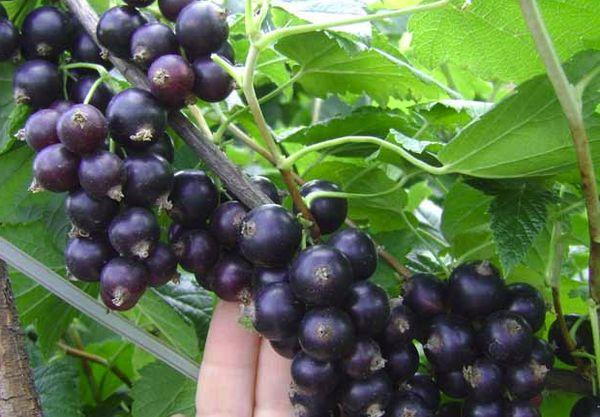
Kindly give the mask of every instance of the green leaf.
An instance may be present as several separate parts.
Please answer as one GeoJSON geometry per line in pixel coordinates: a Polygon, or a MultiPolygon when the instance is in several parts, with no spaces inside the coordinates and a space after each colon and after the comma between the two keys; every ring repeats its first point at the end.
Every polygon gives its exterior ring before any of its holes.
{"type": "Polygon", "coordinates": [[[534,240],[546,224],[547,207],[553,198],[552,193],[544,189],[526,183],[516,189],[509,189],[496,195],[490,206],[491,227],[502,265],[505,271],[510,271],[515,265],[523,260],[534,240]]]}
{"type": "MultiPolygon", "coordinates": [[[[481,77],[519,83],[545,71],[534,47],[533,41],[522,17],[518,2],[513,0],[478,0],[464,8],[465,0],[453,0],[450,6],[443,9],[413,15],[408,25],[413,37],[412,46],[415,57],[428,68],[435,68],[445,63],[449,63],[467,67],[481,77]]],[[[589,48],[592,42],[597,42],[600,38],[600,2],[585,0],[547,0],[539,3],[543,17],[560,57],[565,60],[582,50],[589,48]]]]}
{"type": "Polygon", "coordinates": [[[4,153],[12,146],[16,139],[15,135],[19,129],[23,126],[29,114],[29,109],[22,105],[18,106],[14,104],[12,89],[12,80],[15,66],[8,63],[0,63],[0,154],[4,153]]]}
{"type": "Polygon", "coordinates": [[[195,416],[195,398],[196,384],[162,363],[157,362],[148,365],[141,370],[140,374],[140,378],[134,385],[132,390],[133,404],[133,417],[170,417],[175,414],[179,413],[189,417],[195,416]]]}
{"type": "Polygon", "coordinates": [[[70,358],[63,358],[45,365],[37,366],[34,370],[34,375],[36,388],[39,395],[45,417],[82,417],[81,406],[78,387],[78,374],[76,362],[70,358]]]}
{"type": "Polygon", "coordinates": [[[417,99],[429,98],[434,99],[442,96],[441,90],[436,85],[428,84],[417,78],[404,66],[399,65],[376,50],[368,49],[352,54],[342,47],[336,41],[335,35],[322,33],[309,33],[300,35],[287,37],[277,43],[276,49],[298,63],[303,74],[298,81],[310,94],[320,97],[324,97],[331,92],[343,95],[349,93],[355,95],[367,94],[379,103],[385,105],[391,97],[403,98],[410,97],[417,99]]]}
{"type": "MultiPolygon", "coordinates": [[[[547,76],[539,76],[518,86],[518,93],[503,100],[496,107],[468,126],[438,154],[439,160],[451,171],[479,177],[502,178],[549,175],[576,168],[576,160],[568,124],[547,76]]],[[[583,97],[583,113],[592,153],[595,162],[600,161],[600,115],[594,112],[594,108],[600,99],[600,74],[592,80],[583,97]]],[[[600,65],[600,52],[587,52],[578,55],[566,64],[565,69],[572,83],[575,83],[600,65]]]]}

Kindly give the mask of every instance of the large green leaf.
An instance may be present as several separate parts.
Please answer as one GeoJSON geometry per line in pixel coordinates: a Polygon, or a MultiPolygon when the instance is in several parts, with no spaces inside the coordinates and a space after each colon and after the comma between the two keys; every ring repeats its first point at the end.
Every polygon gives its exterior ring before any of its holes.
{"type": "Polygon", "coordinates": [[[81,406],[78,387],[78,375],[77,366],[75,360],[70,358],[63,358],[44,365],[37,366],[34,370],[35,385],[39,395],[43,411],[45,417],[82,417],[81,406]]]}
{"type": "MultiPolygon", "coordinates": [[[[570,133],[567,122],[547,76],[538,76],[518,87],[518,93],[500,102],[495,108],[467,127],[437,155],[440,160],[451,172],[457,172],[479,177],[502,178],[548,175],[575,168],[576,162],[570,133]]],[[[583,97],[583,110],[586,127],[595,161],[600,161],[600,114],[595,112],[595,108],[600,99],[600,73],[591,82],[583,97]]],[[[586,52],[576,56],[565,68],[571,82],[575,83],[600,65],[600,52],[586,52]]]]}
{"type": "MultiPolygon", "coordinates": [[[[543,66],[535,50],[531,36],[521,15],[518,0],[478,0],[464,8],[465,0],[453,0],[450,6],[443,9],[413,15],[409,23],[409,30],[413,36],[412,44],[415,55],[421,63],[430,68],[435,68],[444,63],[451,63],[460,66],[466,66],[478,75],[488,79],[496,79],[518,83],[544,71],[543,66]]],[[[576,53],[592,46],[600,47],[600,2],[585,0],[546,0],[539,3],[546,23],[560,57],[565,60],[576,53]]]]}

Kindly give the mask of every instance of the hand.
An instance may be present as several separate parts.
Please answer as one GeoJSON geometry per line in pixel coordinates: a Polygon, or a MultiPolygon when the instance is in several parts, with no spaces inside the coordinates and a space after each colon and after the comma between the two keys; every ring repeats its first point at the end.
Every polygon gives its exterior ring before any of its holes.
{"type": "Polygon", "coordinates": [[[278,355],[271,347],[268,341],[245,329],[238,323],[240,308],[236,303],[219,302],[215,309],[209,330],[199,377],[196,399],[197,417],[291,417],[293,413],[288,397],[288,392],[291,380],[290,371],[290,361],[278,355]]]}

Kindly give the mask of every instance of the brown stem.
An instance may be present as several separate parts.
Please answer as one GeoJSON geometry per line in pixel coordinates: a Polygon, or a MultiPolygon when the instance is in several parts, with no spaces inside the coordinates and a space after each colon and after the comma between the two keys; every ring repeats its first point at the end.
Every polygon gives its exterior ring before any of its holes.
{"type": "Polygon", "coordinates": [[[14,301],[12,290],[8,276],[6,264],[0,260],[0,416],[29,417],[42,417],[42,412],[38,395],[35,388],[33,373],[31,369],[14,301]]]}
{"type": "MultiPolygon", "coordinates": [[[[93,394],[93,396],[98,404],[101,400],[100,391],[97,384],[95,379],[88,359],[83,359],[82,364],[84,372],[88,381],[88,383],[93,394]]],[[[69,334],[75,343],[78,349],[85,350],[85,348],[81,338],[78,332],[74,326],[72,326],[69,332],[69,334]]]]}
{"type": "Polygon", "coordinates": [[[592,395],[592,385],[588,379],[576,372],[562,369],[554,369],[549,374],[546,380],[546,388],[550,390],[558,390],[575,393],[583,395],[592,395]]]}

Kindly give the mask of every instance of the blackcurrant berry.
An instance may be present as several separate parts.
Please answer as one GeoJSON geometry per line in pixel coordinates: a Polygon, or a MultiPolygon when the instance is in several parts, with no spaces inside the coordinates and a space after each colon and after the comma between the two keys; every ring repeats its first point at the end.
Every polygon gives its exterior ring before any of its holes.
{"type": "Polygon", "coordinates": [[[386,327],[390,313],[389,299],[386,292],[379,286],[368,281],[359,281],[350,286],[347,297],[344,303],[344,308],[350,315],[356,328],[357,333],[372,336],[379,334],[386,327]]]}
{"type": "Polygon", "coordinates": [[[463,375],[467,383],[469,398],[481,401],[491,401],[501,397],[503,384],[503,370],[497,365],[489,360],[481,359],[476,361],[472,364],[468,365],[463,368],[463,375]]]}
{"type": "Polygon", "coordinates": [[[546,366],[547,368],[552,369],[554,365],[554,354],[551,346],[547,342],[543,340],[538,338],[534,338],[532,346],[531,359],[536,361],[538,363],[546,366]]]}
{"type": "Polygon", "coordinates": [[[107,10],[101,16],[97,26],[96,33],[99,43],[116,56],[125,59],[129,58],[130,54],[130,44],[131,38],[136,29],[146,23],[146,19],[135,8],[127,6],[118,6],[107,10]]]}
{"type": "Polygon", "coordinates": [[[181,10],[177,18],[176,25],[176,33],[178,42],[188,54],[194,57],[207,56],[211,53],[217,51],[228,36],[229,32],[229,28],[226,19],[227,15],[225,11],[213,3],[208,1],[197,1],[191,3],[181,10]]]}
{"type": "Polygon", "coordinates": [[[175,35],[169,26],[159,23],[148,23],[136,29],[132,36],[130,49],[131,56],[135,62],[143,68],[147,68],[158,58],[165,55],[178,53],[178,44],[175,35]]]}
{"type": "Polygon", "coordinates": [[[167,19],[173,22],[175,22],[181,10],[191,3],[196,0],[158,0],[158,4],[161,14],[167,19]]]}
{"type": "Polygon", "coordinates": [[[133,7],[140,8],[146,7],[152,4],[155,0],[124,0],[124,2],[128,5],[133,7]]]}
{"type": "Polygon", "coordinates": [[[386,362],[383,357],[378,343],[371,339],[366,337],[359,337],[356,341],[353,347],[348,354],[343,357],[340,363],[342,370],[349,376],[354,379],[364,379],[385,367],[386,362]]]}
{"type": "Polygon", "coordinates": [[[164,134],[167,121],[167,112],[149,92],[136,88],[131,88],[122,91],[113,97],[106,110],[106,116],[108,120],[110,132],[113,138],[123,146],[143,148],[158,140],[164,134]]]}
{"type": "Polygon", "coordinates": [[[52,61],[57,60],[60,54],[67,49],[71,42],[72,33],[72,28],[68,16],[60,10],[51,6],[43,6],[35,9],[27,15],[22,26],[22,44],[24,53],[27,59],[46,59],[52,61]]]}
{"type": "Polygon", "coordinates": [[[180,224],[176,223],[171,223],[168,230],[168,239],[169,243],[174,243],[180,239],[187,230],[185,227],[180,224]]]}
{"type": "Polygon", "coordinates": [[[481,402],[474,400],[469,399],[465,403],[463,409],[463,417],[503,417],[503,410],[504,412],[503,402],[499,400],[488,402],[481,402]]]}
{"type": "Polygon", "coordinates": [[[125,159],[124,164],[126,175],[126,180],[123,190],[125,201],[128,205],[147,207],[152,207],[154,204],[161,208],[169,209],[171,205],[168,198],[173,182],[173,174],[171,166],[166,160],[159,156],[151,154],[130,157],[125,159]]]}
{"type": "Polygon", "coordinates": [[[107,196],[114,200],[119,201],[123,198],[122,185],[125,179],[125,172],[122,160],[116,155],[108,151],[101,150],[97,152],[83,157],[79,169],[79,179],[82,187],[93,196],[99,198],[107,196]]]}
{"type": "Polygon", "coordinates": [[[296,354],[301,350],[297,336],[295,335],[279,341],[271,340],[270,344],[274,351],[283,357],[289,359],[293,359],[296,354]]]}
{"type": "Polygon", "coordinates": [[[319,394],[317,393],[325,394],[333,391],[336,387],[340,379],[340,375],[338,370],[333,362],[323,361],[314,359],[302,352],[298,352],[293,359],[291,366],[291,373],[292,379],[297,388],[307,393],[319,394]]]}
{"type": "Polygon", "coordinates": [[[253,320],[255,329],[269,340],[273,340],[282,341],[296,335],[299,325],[304,313],[304,307],[294,296],[289,284],[285,282],[280,282],[267,285],[258,290],[254,298],[254,315],[253,320]]]}
{"type": "Polygon", "coordinates": [[[459,317],[442,315],[437,317],[432,321],[428,333],[427,342],[424,346],[425,354],[432,365],[440,372],[444,372],[461,369],[465,365],[471,362],[474,358],[475,354],[474,350],[475,338],[470,324],[459,317]]]}
{"type": "Polygon", "coordinates": [[[172,208],[169,212],[170,217],[175,221],[187,227],[200,227],[204,226],[207,220],[218,205],[219,199],[218,191],[212,180],[204,171],[196,170],[186,170],[177,172],[174,177],[174,182],[169,199],[172,204],[172,208]]]}
{"type": "Polygon", "coordinates": [[[147,258],[157,244],[160,234],[160,228],[154,214],[150,211],[144,208],[136,207],[131,207],[126,209],[112,220],[108,230],[109,239],[113,247],[123,256],[135,256],[143,259],[147,258]]]}
{"type": "Polygon", "coordinates": [[[336,404],[334,395],[321,393],[308,393],[296,388],[293,383],[289,393],[290,401],[293,407],[292,415],[295,417],[333,417],[332,411],[336,404]]]}
{"type": "Polygon", "coordinates": [[[339,251],[333,248],[322,245],[315,245],[299,253],[290,268],[290,284],[297,297],[306,304],[323,306],[332,305],[339,305],[345,298],[353,281],[351,265],[345,256],[339,251]]]}
{"type": "Polygon", "coordinates": [[[282,266],[286,264],[292,259],[300,245],[302,237],[302,228],[294,216],[282,207],[274,204],[267,204],[253,209],[247,214],[242,223],[240,231],[239,246],[242,254],[255,265],[269,267],[282,266]]]}
{"type": "Polygon", "coordinates": [[[432,410],[426,406],[424,402],[419,397],[412,395],[406,396],[397,396],[397,398],[393,399],[385,415],[391,417],[433,417],[434,415],[432,410]]]}
{"type": "Polygon", "coordinates": [[[230,62],[230,63],[235,64],[235,52],[232,46],[229,42],[225,41],[217,51],[216,54],[224,58],[230,62]]]}
{"type": "Polygon", "coordinates": [[[210,220],[210,232],[216,237],[220,244],[227,248],[232,248],[236,246],[240,230],[241,224],[247,212],[247,211],[244,205],[237,201],[229,201],[219,205],[213,213],[210,220]]]}
{"type": "Polygon", "coordinates": [[[539,410],[533,405],[527,401],[520,401],[512,401],[506,404],[505,403],[504,417],[541,417],[539,410]]]}
{"type": "Polygon", "coordinates": [[[91,36],[86,31],[82,31],[77,34],[71,48],[71,53],[74,60],[80,62],[92,63],[101,65],[108,69],[112,68],[112,64],[108,60],[104,58],[102,51],[91,36]]]}
{"type": "Polygon", "coordinates": [[[202,278],[206,276],[218,260],[219,254],[219,247],[217,242],[211,234],[203,230],[193,230],[182,234],[180,238],[173,242],[172,246],[180,264],[184,269],[198,275],[202,278]]]}
{"type": "Polygon", "coordinates": [[[20,38],[19,33],[15,26],[5,17],[0,17],[0,61],[5,61],[10,59],[16,55],[20,42],[20,38]]]}
{"type": "Polygon", "coordinates": [[[80,280],[91,282],[100,280],[101,272],[105,264],[117,255],[106,240],[100,237],[89,237],[85,238],[74,238],[70,239],[64,251],[65,261],[69,274],[80,280]]]}
{"type": "Polygon", "coordinates": [[[411,308],[414,312],[420,316],[428,317],[432,317],[445,312],[445,304],[447,289],[445,282],[434,276],[429,274],[415,274],[408,280],[404,286],[404,303],[411,308]]]}
{"type": "Polygon", "coordinates": [[[506,369],[506,384],[510,392],[514,398],[525,400],[529,400],[542,392],[547,376],[550,370],[547,366],[539,363],[534,360],[531,360],[520,364],[511,366],[506,369]]]}
{"type": "Polygon", "coordinates": [[[25,125],[23,133],[25,140],[30,147],[36,151],[38,151],[50,145],[59,143],[59,140],[56,127],[60,114],[58,111],[50,109],[44,109],[36,112],[29,117],[25,125]]]}
{"type": "Polygon", "coordinates": [[[417,350],[413,343],[407,343],[402,345],[386,348],[385,351],[384,356],[386,360],[386,371],[394,383],[403,382],[412,377],[417,372],[419,364],[419,355],[417,350]]]}
{"type": "Polygon", "coordinates": [[[70,193],[66,200],[66,212],[73,225],[79,230],[88,234],[96,232],[100,232],[106,229],[118,211],[118,203],[107,197],[95,198],[89,195],[84,190],[80,189],[70,193]]]}
{"type": "MultiPolygon", "coordinates": [[[[321,197],[310,201],[309,208],[319,228],[321,233],[326,234],[336,231],[343,223],[347,215],[348,207],[347,199],[343,198],[321,197]]],[[[340,188],[335,184],[331,182],[323,180],[313,180],[304,184],[300,190],[300,194],[305,198],[309,197],[311,193],[328,192],[341,192],[340,188]]]]}
{"type": "Polygon", "coordinates": [[[529,356],[532,350],[533,336],[530,325],[520,316],[506,311],[499,311],[491,315],[487,318],[483,327],[478,335],[478,343],[480,351],[494,361],[505,364],[516,363],[525,359],[529,356]]]}
{"type": "Polygon", "coordinates": [[[507,287],[507,303],[505,309],[514,313],[521,315],[530,325],[534,333],[541,329],[544,323],[546,311],[546,307],[544,299],[541,293],[529,284],[521,283],[512,284],[507,287]]]}
{"type": "MultiPolygon", "coordinates": [[[[84,76],[79,78],[69,85],[69,99],[76,103],[83,103],[92,87],[97,80],[97,76],[84,76]]],[[[104,113],[109,103],[113,99],[114,94],[111,90],[105,83],[101,83],[94,92],[89,102],[89,104],[95,107],[104,113]]]]}
{"type": "Polygon", "coordinates": [[[425,406],[432,410],[436,410],[440,403],[441,398],[439,389],[428,375],[418,373],[400,385],[399,393],[406,395],[413,395],[419,397],[424,402],[425,406]]]}
{"type": "MultiPolygon", "coordinates": [[[[574,339],[577,348],[582,349],[589,353],[593,353],[593,339],[590,321],[586,319],[582,319],[580,315],[574,314],[568,314],[564,316],[569,331],[579,322],[577,329],[575,330],[574,339]]],[[[568,348],[564,340],[562,331],[561,331],[558,319],[551,324],[548,334],[548,340],[556,356],[565,363],[570,365],[574,365],[575,361],[568,348]]]]}
{"type": "Polygon", "coordinates": [[[285,268],[272,268],[257,267],[255,270],[253,280],[253,287],[255,291],[257,291],[266,286],[273,283],[282,282],[289,282],[289,271],[285,268]]]}
{"type": "Polygon", "coordinates": [[[343,411],[350,416],[363,417],[380,416],[384,414],[386,409],[392,398],[393,391],[392,384],[384,373],[377,373],[364,380],[350,380],[341,385],[339,396],[339,401],[343,411]]]}
{"type": "Polygon", "coordinates": [[[148,71],[148,78],[152,94],[164,105],[173,108],[179,108],[188,103],[194,103],[194,98],[192,92],[195,76],[191,67],[184,58],[179,55],[172,54],[161,56],[153,62],[148,71]]]}
{"type": "Polygon", "coordinates": [[[452,398],[461,399],[467,397],[469,390],[469,385],[465,378],[462,370],[457,370],[453,371],[436,373],[435,378],[437,385],[443,393],[452,398]]]}
{"type": "Polygon", "coordinates": [[[67,111],[61,115],[57,125],[57,131],[60,141],[72,152],[82,155],[91,153],[102,147],[108,135],[108,125],[104,116],[98,109],[91,105],[81,104],[73,106],[67,111]]]}
{"type": "Polygon", "coordinates": [[[374,243],[370,237],[365,233],[355,228],[349,228],[336,232],[327,243],[342,252],[348,259],[352,266],[354,277],[357,280],[367,279],[374,273],[377,266],[377,251],[374,243]]]}
{"type": "Polygon", "coordinates": [[[207,102],[218,102],[226,99],[233,90],[234,84],[232,77],[221,67],[208,57],[200,57],[193,61],[192,66],[195,77],[193,92],[199,98],[207,102]]]}
{"type": "Polygon", "coordinates": [[[506,299],[506,291],[505,284],[498,271],[487,261],[475,261],[461,265],[454,269],[449,279],[448,288],[448,299],[453,312],[462,315],[469,317],[474,317],[485,316],[503,307],[506,299]]]}
{"type": "Polygon", "coordinates": [[[177,258],[169,246],[164,244],[165,243],[158,242],[148,257],[143,261],[148,271],[148,285],[152,287],[159,287],[171,281],[177,281],[179,277],[179,273],[177,271],[177,258]]]}
{"type": "Polygon", "coordinates": [[[60,114],[62,114],[71,108],[74,104],[73,102],[65,100],[60,99],[55,101],[51,104],[49,108],[56,111],[60,114]]]}
{"type": "Polygon", "coordinates": [[[148,272],[142,263],[133,259],[127,258],[114,258],[106,264],[102,270],[100,279],[101,287],[100,292],[102,300],[109,309],[122,311],[131,309],[138,301],[145,291],[147,284],[148,272]]]}
{"type": "Polygon", "coordinates": [[[238,255],[231,253],[221,258],[214,267],[211,280],[211,288],[216,294],[220,298],[226,301],[235,302],[241,302],[248,305],[251,297],[251,287],[253,271],[252,266],[244,259],[238,255]]]}
{"type": "Polygon", "coordinates": [[[346,313],[341,310],[331,307],[313,309],[306,313],[300,325],[299,334],[299,340],[303,351],[314,358],[327,361],[339,359],[349,352],[354,344],[355,340],[355,334],[354,327],[350,318],[346,313]]]}
{"type": "Polygon", "coordinates": [[[63,144],[53,144],[42,149],[36,156],[33,163],[33,168],[36,184],[33,185],[32,192],[39,188],[54,192],[60,192],[71,191],[79,186],[79,182],[77,173],[80,160],[79,156],[70,152],[63,144]]]}
{"type": "Polygon", "coordinates": [[[570,417],[600,417],[600,397],[594,396],[587,396],[583,397],[577,401],[571,410],[570,417]]]}
{"type": "Polygon", "coordinates": [[[435,415],[435,417],[463,417],[462,409],[463,407],[461,402],[449,402],[442,404],[435,415]]]}
{"type": "Polygon", "coordinates": [[[393,305],[389,317],[389,319],[384,330],[383,339],[386,346],[398,346],[410,342],[417,337],[419,332],[417,318],[412,311],[398,300],[393,300],[393,305]]]}
{"type": "Polygon", "coordinates": [[[13,79],[13,93],[15,101],[19,104],[27,104],[35,108],[47,107],[61,96],[62,82],[56,65],[47,61],[41,60],[32,60],[24,63],[15,71],[13,79]]]}
{"type": "Polygon", "coordinates": [[[171,164],[174,160],[174,145],[172,140],[168,134],[164,133],[158,140],[150,145],[143,149],[131,148],[127,149],[128,155],[132,155],[136,156],[139,155],[152,154],[160,156],[166,160],[171,164]]]}
{"type": "Polygon", "coordinates": [[[262,176],[257,175],[250,178],[250,182],[260,189],[260,191],[264,193],[273,203],[277,204],[281,204],[281,197],[278,189],[275,185],[269,178],[262,176]]]}

